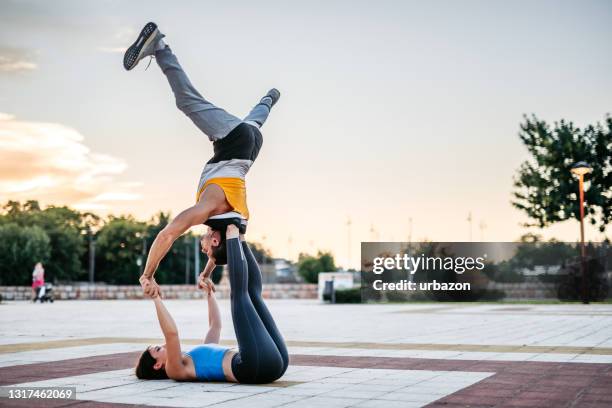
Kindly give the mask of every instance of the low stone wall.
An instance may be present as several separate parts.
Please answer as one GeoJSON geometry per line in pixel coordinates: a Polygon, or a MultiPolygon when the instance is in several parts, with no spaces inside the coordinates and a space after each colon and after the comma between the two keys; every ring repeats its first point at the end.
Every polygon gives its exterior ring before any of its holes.
{"type": "MultiPolygon", "coordinates": [[[[93,299],[97,300],[114,299],[143,299],[142,287],[135,285],[125,285],[81,284],[79,285],[58,285],[53,287],[54,296],[56,300],[82,300],[93,299]]],[[[317,295],[317,285],[313,284],[263,284],[263,298],[274,299],[315,299],[317,295]]],[[[193,285],[161,285],[164,299],[199,299],[204,297],[204,292],[193,285]]],[[[31,288],[23,286],[0,286],[0,294],[4,300],[31,300],[31,288]]],[[[229,298],[229,285],[225,284],[216,285],[216,293],[218,298],[229,298]]]]}
{"type": "MultiPolygon", "coordinates": [[[[98,300],[111,299],[143,299],[142,287],[134,285],[75,284],[77,285],[60,285],[54,286],[54,297],[58,300],[77,300],[94,299],[98,300]]],[[[504,300],[557,299],[556,285],[552,283],[533,282],[517,283],[504,283],[490,282],[487,288],[503,291],[506,295],[504,300]]],[[[317,299],[317,284],[263,284],[263,297],[269,299],[317,299]]],[[[162,285],[162,290],[166,299],[199,299],[204,297],[204,293],[192,285],[162,285]]],[[[31,300],[31,287],[19,286],[0,286],[0,296],[5,300],[31,300]]],[[[218,298],[229,298],[229,285],[223,283],[216,286],[216,293],[218,298]]]]}
{"type": "Polygon", "coordinates": [[[514,283],[508,283],[490,282],[487,288],[494,290],[499,290],[505,293],[505,297],[504,300],[526,300],[549,299],[557,299],[557,285],[554,283],[534,282],[514,283]]]}

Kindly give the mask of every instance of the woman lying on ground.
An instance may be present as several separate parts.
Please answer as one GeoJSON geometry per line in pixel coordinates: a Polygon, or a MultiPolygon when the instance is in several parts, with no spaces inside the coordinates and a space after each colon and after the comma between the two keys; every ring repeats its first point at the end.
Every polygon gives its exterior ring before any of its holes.
{"type": "MultiPolygon", "coordinates": [[[[186,353],[182,353],[177,327],[158,294],[153,298],[158,318],[165,340],[165,345],[149,346],[140,357],[136,370],[137,377],[143,379],[162,379],[166,378],[185,381],[225,381],[245,383],[267,383],[275,381],[283,375],[288,365],[288,353],[283,339],[261,296],[262,286],[260,270],[253,254],[241,235],[239,241],[239,229],[234,225],[228,225],[226,236],[227,253],[231,295],[231,312],[238,345],[237,350],[218,345],[220,337],[221,323],[219,310],[211,284],[202,278],[198,284],[208,292],[209,322],[209,331],[203,344],[196,347],[186,353]]],[[[144,293],[151,289],[147,286],[144,293]]]]}

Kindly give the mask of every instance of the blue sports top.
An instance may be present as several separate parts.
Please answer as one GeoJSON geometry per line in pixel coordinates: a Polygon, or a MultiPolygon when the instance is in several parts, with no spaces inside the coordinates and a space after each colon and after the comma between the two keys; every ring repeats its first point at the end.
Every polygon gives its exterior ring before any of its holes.
{"type": "Polygon", "coordinates": [[[185,354],[190,356],[194,364],[197,379],[205,381],[226,381],[222,364],[224,355],[229,349],[229,348],[214,344],[204,344],[194,348],[185,354]]]}

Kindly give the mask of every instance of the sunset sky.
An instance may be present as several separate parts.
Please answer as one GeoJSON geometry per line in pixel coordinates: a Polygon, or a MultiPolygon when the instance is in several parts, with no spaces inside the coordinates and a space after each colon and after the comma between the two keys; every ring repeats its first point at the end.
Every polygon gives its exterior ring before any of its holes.
{"type": "MultiPolygon", "coordinates": [[[[176,107],[168,83],[154,61],[146,72],[144,62],[128,73],[122,68],[122,54],[148,20],[157,22],[190,77],[206,98],[241,117],[273,86],[283,93],[263,129],[264,147],[247,177],[251,239],[265,243],[274,255],[296,258],[299,251],[333,250],[340,265],[358,266],[360,241],[423,239],[442,241],[469,240],[468,213],[473,213],[473,240],[511,241],[528,231],[519,224],[528,220],[510,205],[513,177],[527,154],[517,135],[523,114],[532,114],[551,122],[564,118],[582,126],[602,120],[612,109],[612,3],[608,1],[319,1],[286,2],[130,1],[0,1],[0,201],[38,199],[44,204],[63,204],[104,214],[132,214],[144,221],[161,209],[175,214],[192,205],[201,169],[212,153],[212,145],[176,107]]],[[[570,221],[537,233],[574,242],[578,237],[578,222],[570,221]]],[[[589,226],[586,239],[598,241],[605,237],[589,226]]]]}

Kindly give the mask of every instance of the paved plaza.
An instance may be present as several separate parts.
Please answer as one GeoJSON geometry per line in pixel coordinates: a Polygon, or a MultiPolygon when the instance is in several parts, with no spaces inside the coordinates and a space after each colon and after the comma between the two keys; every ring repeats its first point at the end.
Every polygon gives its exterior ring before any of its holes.
{"type": "MultiPolygon", "coordinates": [[[[162,342],[153,304],[149,301],[61,301],[45,305],[22,302],[0,303],[0,385],[24,387],[76,386],[77,400],[23,400],[0,398],[1,407],[124,407],[145,406],[168,407],[348,407],[589,407],[612,407],[612,305],[456,304],[325,305],[313,300],[269,300],[268,304],[289,345],[290,365],[286,374],[276,383],[255,386],[226,383],[182,383],[171,381],[140,381],[133,374],[133,366],[141,351],[148,345],[162,342]]],[[[165,302],[177,323],[185,351],[202,341],[207,329],[207,314],[205,301],[177,300],[165,302]]],[[[222,344],[235,345],[228,300],[220,300],[223,317],[222,344]]]]}

